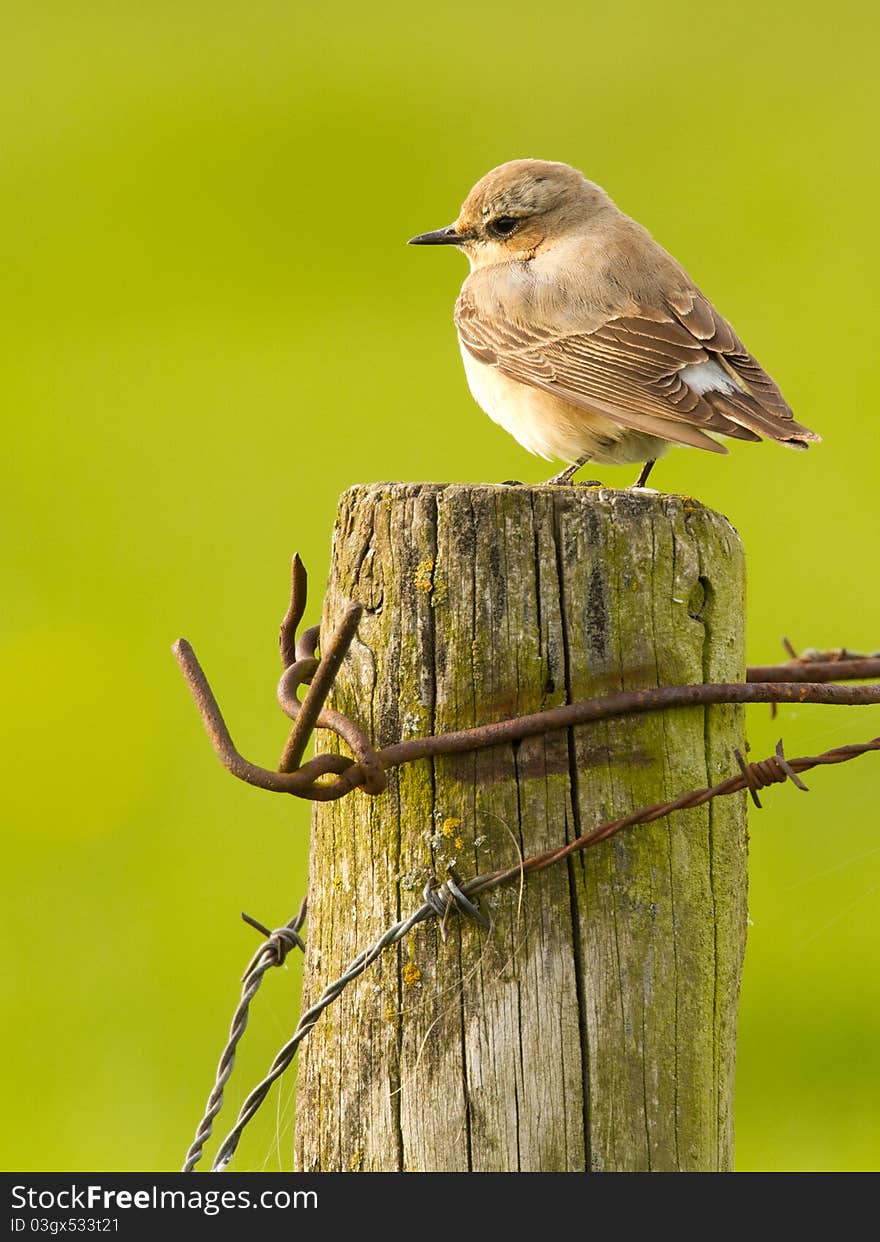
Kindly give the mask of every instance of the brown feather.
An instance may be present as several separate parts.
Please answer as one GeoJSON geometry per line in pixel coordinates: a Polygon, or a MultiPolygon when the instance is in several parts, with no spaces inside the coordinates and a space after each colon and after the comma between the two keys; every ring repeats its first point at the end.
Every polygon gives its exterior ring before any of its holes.
{"type": "Polygon", "coordinates": [[[710,432],[753,441],[765,436],[775,440],[803,442],[820,438],[797,422],[775,383],[746,349],[733,330],[695,287],[666,296],[666,307],[638,306],[636,313],[612,316],[591,332],[561,336],[517,323],[482,317],[464,292],[456,306],[456,323],[464,346],[479,362],[496,367],[511,379],[545,390],[581,408],[602,414],[631,429],[715,451],[725,451],[704,433],[710,432]],[[715,360],[744,391],[730,394],[711,391],[699,394],[680,377],[682,368],[715,360]]]}

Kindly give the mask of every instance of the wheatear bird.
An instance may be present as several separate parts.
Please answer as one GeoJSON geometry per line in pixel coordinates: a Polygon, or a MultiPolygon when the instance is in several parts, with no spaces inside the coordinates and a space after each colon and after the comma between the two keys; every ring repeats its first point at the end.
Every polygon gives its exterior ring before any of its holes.
{"type": "Polygon", "coordinates": [[[604,464],[645,463],[635,486],[643,486],[656,459],[673,443],[726,453],[711,433],[754,442],[766,437],[802,450],[821,437],[797,423],[779,388],[682,268],[638,223],[623,214],[600,187],[566,164],[517,159],[492,170],[472,188],[454,225],[411,238],[411,245],[453,245],[465,251],[471,267],[456,304],[455,317],[468,383],[477,403],[531,453],[569,463],[551,482],[566,483],[588,460],[604,464]]]}

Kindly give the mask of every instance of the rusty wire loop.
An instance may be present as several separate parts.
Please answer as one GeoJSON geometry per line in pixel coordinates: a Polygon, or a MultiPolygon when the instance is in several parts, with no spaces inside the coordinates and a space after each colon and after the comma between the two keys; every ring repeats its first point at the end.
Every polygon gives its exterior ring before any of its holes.
{"type": "Polygon", "coordinates": [[[667,686],[610,694],[591,700],[581,700],[519,717],[432,736],[409,739],[375,750],[359,725],[341,712],[323,706],[354,638],[363,606],[351,602],[317,658],[319,627],[312,627],[297,638],[296,631],[306,608],[307,575],[298,555],[293,558],[290,603],[279,633],[283,672],[278,688],[278,702],[294,723],[277,770],[260,767],[246,760],[236,749],[212,689],[190,644],[182,638],[172,647],[220,762],[238,779],[262,789],[312,800],[331,801],[359,788],[373,796],[387,788],[387,769],[427,757],[472,751],[620,715],[637,714],[669,707],[746,703],[810,703],[864,705],[880,703],[880,685],[848,686],[827,683],[880,677],[880,654],[858,655],[843,648],[828,652],[813,651],[781,664],[748,668],[745,682],[667,686]],[[332,730],[351,750],[354,758],[323,752],[303,764],[301,760],[314,728],[332,730]],[[296,692],[302,684],[309,686],[301,704],[296,692]]]}
{"type": "Polygon", "coordinates": [[[311,733],[315,727],[330,729],[343,739],[351,749],[364,774],[364,789],[373,795],[382,792],[387,784],[384,773],[367,738],[357,726],[340,712],[323,708],[324,703],[354,637],[363,609],[358,603],[350,604],[320,661],[316,657],[320,627],[311,627],[297,639],[297,629],[305,611],[307,596],[307,573],[297,553],[292,560],[290,604],[281,625],[279,643],[283,673],[277,692],[279,706],[295,722],[279,763],[279,771],[294,772],[300,764],[311,733]],[[301,705],[296,691],[303,683],[311,683],[305,698],[301,705]]]}
{"type": "Polygon", "coordinates": [[[234,1067],[236,1051],[248,1023],[250,1006],[268,970],[283,963],[291,948],[296,947],[305,952],[305,947],[299,933],[306,916],[306,900],[304,899],[296,916],[286,925],[271,931],[250,916],[242,913],[244,920],[265,935],[266,940],[253,956],[243,976],[241,997],[232,1019],[228,1041],[219,1062],[214,1085],[207,1102],[204,1115],[199,1125],[193,1142],[186,1154],[181,1172],[191,1172],[201,1158],[205,1143],[211,1135],[215,1118],[222,1108],[225,1088],[234,1067]]]}
{"type": "MultiPolygon", "coordinates": [[[[797,654],[786,638],[784,642],[791,659],[783,664],[749,667],[745,683],[668,686],[611,694],[473,728],[401,742],[376,750],[356,722],[324,704],[356,632],[363,607],[352,602],[318,657],[319,627],[296,634],[306,608],[306,574],[298,555],[293,559],[290,604],[281,626],[280,645],[283,672],[278,689],[278,704],[294,722],[277,771],[248,762],[236,749],[210,685],[190,645],[182,638],[173,647],[218,759],[234,776],[257,787],[312,800],[334,800],[358,788],[373,796],[384,791],[388,769],[425,757],[471,751],[594,721],[669,707],[727,703],[782,702],[862,705],[880,704],[880,684],[852,687],[836,682],[880,677],[880,652],[858,654],[843,648],[797,654]],[[314,728],[332,730],[350,749],[354,758],[326,753],[301,762],[314,728]],[[305,684],[308,688],[301,703],[296,692],[305,684]]],[[[566,844],[465,881],[452,869],[443,884],[430,876],[423,891],[423,905],[391,927],[352,960],[347,968],[301,1016],[295,1031],[242,1106],[235,1125],[219,1147],[211,1171],[228,1168],[243,1131],[324,1010],[387,949],[420,923],[437,917],[443,940],[452,912],[490,927],[475,898],[480,894],[546,868],[625,830],[745,789],[759,809],[758,791],[772,784],[789,782],[806,791],[798,774],[816,767],[839,764],[880,748],[880,736],[865,743],[838,747],[814,756],[786,758],[781,740],[770,757],[751,763],[735,751],[739,772],[713,786],[694,790],[598,825],[566,844]]],[[[222,1105],[224,1089],[233,1068],[236,1049],[247,1025],[249,1007],[267,970],[282,963],[291,947],[305,948],[298,933],[305,916],[305,901],[294,921],[272,932],[249,916],[242,916],[267,937],[245,971],[241,996],[205,1112],[182,1169],[194,1170],[222,1105]]]]}

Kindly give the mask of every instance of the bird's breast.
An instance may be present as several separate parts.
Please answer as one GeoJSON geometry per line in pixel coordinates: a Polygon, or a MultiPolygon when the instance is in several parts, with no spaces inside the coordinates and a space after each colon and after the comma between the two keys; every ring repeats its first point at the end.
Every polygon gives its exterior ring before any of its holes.
{"type": "Polygon", "coordinates": [[[574,405],[552,394],[512,379],[493,366],[478,362],[462,344],[461,349],[466,376],[473,397],[490,418],[512,435],[524,449],[547,460],[555,459],[572,464],[586,455],[599,462],[612,463],[645,460],[641,437],[618,426],[606,417],[574,405]]]}
{"type": "Polygon", "coordinates": [[[473,397],[489,417],[512,435],[528,451],[548,459],[554,455],[548,448],[540,403],[537,399],[545,395],[511,379],[494,367],[477,361],[462,344],[461,349],[466,377],[473,397]]]}

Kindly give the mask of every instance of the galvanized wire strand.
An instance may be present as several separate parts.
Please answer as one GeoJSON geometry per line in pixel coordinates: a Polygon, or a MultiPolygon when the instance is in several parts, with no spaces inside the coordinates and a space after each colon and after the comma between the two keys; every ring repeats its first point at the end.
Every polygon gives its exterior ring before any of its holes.
{"type": "Polygon", "coordinates": [[[296,916],[288,924],[273,931],[264,928],[248,915],[241,916],[249,923],[263,932],[267,938],[252,958],[243,976],[241,998],[231,1021],[229,1037],[219,1062],[214,1085],[208,1099],[203,1117],[197,1129],[194,1140],[186,1154],[181,1172],[191,1172],[202,1156],[204,1145],[212,1133],[214,1120],[222,1108],[225,1088],[234,1067],[236,1050],[248,1024],[250,1005],[260,987],[264,976],[269,969],[282,964],[291,948],[296,947],[304,951],[304,945],[299,933],[306,915],[306,903],[304,899],[296,916]]]}
{"type": "Polygon", "coordinates": [[[390,927],[370,946],[353,959],[343,974],[326,987],[316,1002],[302,1014],[294,1034],[278,1053],[265,1077],[244,1101],[235,1125],[223,1141],[211,1166],[211,1172],[223,1172],[233,1157],[243,1131],[262,1103],[272,1085],[290,1065],[301,1043],[323,1012],[340,994],[348,984],[360,976],[385,948],[399,941],[418,923],[437,915],[433,902],[427,901],[411,915],[390,927]]]}

